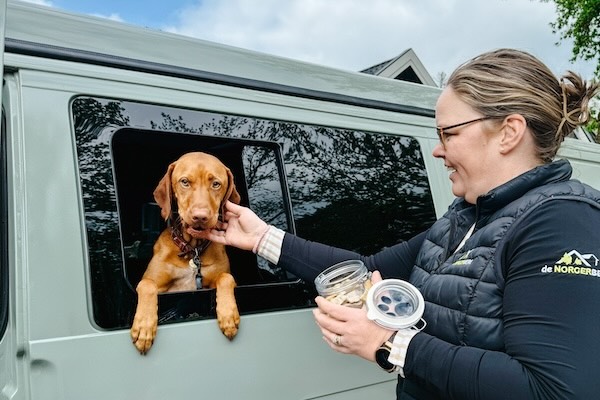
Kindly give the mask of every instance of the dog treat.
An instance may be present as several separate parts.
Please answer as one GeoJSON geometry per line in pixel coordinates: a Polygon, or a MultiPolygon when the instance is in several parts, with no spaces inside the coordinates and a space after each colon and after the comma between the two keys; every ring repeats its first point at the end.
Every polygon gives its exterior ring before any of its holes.
{"type": "MultiPolygon", "coordinates": [[[[337,293],[325,297],[327,300],[335,304],[342,305],[359,308],[364,304],[368,291],[372,285],[371,281],[367,279],[362,286],[352,288],[348,291],[341,291],[337,293]]],[[[336,289],[336,286],[339,287],[343,284],[332,285],[331,289],[336,289]]]]}
{"type": "Polygon", "coordinates": [[[315,286],[319,294],[331,302],[341,305],[359,308],[364,304],[366,297],[366,293],[371,286],[370,277],[370,273],[362,261],[358,260],[347,260],[332,266],[326,269],[315,278],[315,286]]]}

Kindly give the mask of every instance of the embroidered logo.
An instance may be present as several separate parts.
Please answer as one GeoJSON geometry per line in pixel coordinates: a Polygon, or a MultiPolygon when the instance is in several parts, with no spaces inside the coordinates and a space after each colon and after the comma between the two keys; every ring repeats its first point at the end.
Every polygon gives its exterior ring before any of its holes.
{"type": "Polygon", "coordinates": [[[573,250],[567,253],[565,252],[561,258],[552,265],[546,265],[540,269],[542,273],[558,273],[563,274],[586,275],[600,277],[600,269],[598,269],[599,262],[600,260],[593,254],[582,254],[575,250],[573,250]]]}
{"type": "Polygon", "coordinates": [[[469,258],[469,256],[472,250],[470,250],[468,251],[452,264],[452,265],[457,266],[468,265],[472,263],[474,261],[473,260],[469,258]]]}

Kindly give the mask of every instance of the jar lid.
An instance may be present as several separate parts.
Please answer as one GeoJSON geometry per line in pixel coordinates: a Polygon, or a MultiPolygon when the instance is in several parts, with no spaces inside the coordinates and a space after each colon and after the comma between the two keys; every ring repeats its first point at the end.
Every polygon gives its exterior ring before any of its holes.
{"type": "Polygon", "coordinates": [[[373,285],[368,292],[366,301],[367,313],[367,317],[383,327],[396,330],[401,329],[410,328],[414,326],[420,321],[424,311],[424,300],[422,295],[416,287],[405,281],[397,279],[388,279],[377,282],[373,285]]]}

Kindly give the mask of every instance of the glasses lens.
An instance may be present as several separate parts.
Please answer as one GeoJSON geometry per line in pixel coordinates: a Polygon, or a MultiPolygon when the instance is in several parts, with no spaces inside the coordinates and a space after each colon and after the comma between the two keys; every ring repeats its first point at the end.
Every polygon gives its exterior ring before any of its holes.
{"type": "Polygon", "coordinates": [[[437,132],[440,143],[443,145],[445,144],[444,141],[444,135],[443,128],[437,128],[437,132]]]}
{"type": "MultiPolygon", "coordinates": [[[[440,142],[445,149],[445,144],[447,133],[445,136],[444,131],[445,130],[446,130],[460,127],[485,120],[490,119],[490,117],[481,117],[483,118],[479,118],[467,121],[453,125],[445,127],[446,128],[438,127],[436,129],[440,142]]],[[[458,133],[453,133],[450,135],[454,135],[458,133]]]]}

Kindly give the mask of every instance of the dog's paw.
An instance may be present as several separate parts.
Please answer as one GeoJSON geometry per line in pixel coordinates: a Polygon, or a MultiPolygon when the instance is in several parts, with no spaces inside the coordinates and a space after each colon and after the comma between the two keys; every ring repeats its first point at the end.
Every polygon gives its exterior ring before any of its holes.
{"type": "Polygon", "coordinates": [[[234,301],[233,306],[217,306],[217,318],[219,326],[223,334],[230,340],[231,340],[236,336],[240,322],[240,318],[237,306],[234,301]]]}
{"type": "Polygon", "coordinates": [[[142,318],[136,314],[130,333],[134,345],[141,354],[144,355],[150,350],[156,336],[157,328],[157,317],[151,318],[153,317],[142,318]]]}

